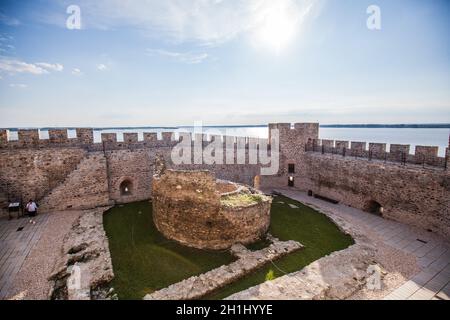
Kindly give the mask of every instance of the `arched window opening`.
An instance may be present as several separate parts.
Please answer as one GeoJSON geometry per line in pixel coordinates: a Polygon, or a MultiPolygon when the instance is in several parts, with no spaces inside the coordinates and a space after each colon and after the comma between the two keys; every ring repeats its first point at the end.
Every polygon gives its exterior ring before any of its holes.
{"type": "Polygon", "coordinates": [[[132,195],[132,182],[129,180],[124,180],[120,185],[120,192],[122,196],[132,195]]]}

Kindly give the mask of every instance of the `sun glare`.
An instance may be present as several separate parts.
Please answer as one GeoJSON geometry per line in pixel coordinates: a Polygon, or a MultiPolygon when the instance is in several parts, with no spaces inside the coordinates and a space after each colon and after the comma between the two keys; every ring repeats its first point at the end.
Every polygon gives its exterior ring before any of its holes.
{"type": "Polygon", "coordinates": [[[257,36],[258,42],[269,49],[274,51],[278,54],[290,44],[299,30],[303,17],[309,12],[309,7],[303,10],[298,7],[291,1],[275,1],[268,6],[268,7],[260,17],[259,26],[257,29],[257,36]]]}

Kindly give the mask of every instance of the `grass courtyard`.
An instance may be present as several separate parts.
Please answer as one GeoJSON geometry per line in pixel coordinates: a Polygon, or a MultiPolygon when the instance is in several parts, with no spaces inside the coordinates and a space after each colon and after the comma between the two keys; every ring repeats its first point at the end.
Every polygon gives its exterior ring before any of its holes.
{"type": "MultiPolygon", "coordinates": [[[[165,238],[156,229],[152,220],[152,208],[150,202],[145,201],[114,207],[104,214],[104,227],[109,240],[109,244],[115,276],[112,284],[121,299],[141,299],[144,295],[155,291],[194,275],[200,274],[235,260],[227,251],[206,251],[186,247],[165,238]]],[[[306,248],[291,254],[263,267],[255,272],[203,298],[208,299],[220,299],[249,287],[300,269],[312,262],[334,251],[341,250],[351,245],[353,241],[350,236],[344,234],[324,215],[291,199],[277,196],[273,201],[271,212],[271,224],[269,232],[281,240],[295,240],[303,244],[306,248]],[[299,208],[293,208],[288,204],[293,204],[299,208]]],[[[258,249],[267,244],[263,242],[249,246],[249,249],[258,249]]]]}

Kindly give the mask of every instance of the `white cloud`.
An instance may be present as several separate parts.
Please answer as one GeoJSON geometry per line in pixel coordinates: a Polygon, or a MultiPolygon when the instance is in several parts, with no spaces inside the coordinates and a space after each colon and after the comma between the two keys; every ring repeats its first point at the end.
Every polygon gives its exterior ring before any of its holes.
{"type": "Polygon", "coordinates": [[[28,63],[15,58],[0,58],[0,72],[6,73],[12,75],[19,73],[26,73],[30,74],[37,75],[47,74],[52,71],[62,71],[64,67],[60,64],[54,64],[42,62],[43,63],[28,63]]]}
{"type": "Polygon", "coordinates": [[[97,70],[101,71],[105,71],[109,69],[108,68],[105,64],[98,64],[97,66],[97,70]]]}
{"type": "Polygon", "coordinates": [[[49,72],[45,69],[35,64],[31,63],[27,63],[23,61],[17,59],[7,58],[0,58],[0,72],[5,72],[10,74],[23,73],[28,73],[36,75],[39,75],[48,73],[49,72]]]}
{"type": "Polygon", "coordinates": [[[55,64],[48,63],[42,62],[38,63],[36,63],[37,66],[47,70],[50,71],[56,71],[61,72],[63,69],[64,68],[63,65],[57,63],[55,64]]]}
{"type": "Polygon", "coordinates": [[[147,49],[147,53],[151,56],[157,55],[166,57],[174,60],[180,62],[190,64],[197,64],[202,62],[206,59],[208,58],[208,54],[204,53],[181,52],[175,52],[158,49],[147,49]]]}
{"type": "Polygon", "coordinates": [[[20,88],[22,89],[27,87],[27,85],[23,84],[15,84],[13,83],[9,85],[11,88],[20,88]]]}
{"type": "Polygon", "coordinates": [[[83,75],[82,71],[78,68],[74,68],[71,73],[73,74],[71,75],[79,76],[83,75]]]}
{"type": "MultiPolygon", "coordinates": [[[[177,43],[184,42],[195,42],[204,45],[216,45],[235,38],[245,33],[251,34],[267,25],[265,17],[273,8],[275,4],[287,9],[292,21],[301,22],[306,18],[305,9],[313,5],[318,7],[323,0],[239,0],[231,1],[209,0],[193,0],[189,1],[183,0],[137,0],[133,1],[113,0],[80,0],[78,4],[82,8],[83,28],[112,29],[124,27],[134,27],[153,37],[157,37],[177,43]]],[[[62,24],[63,19],[51,19],[52,23],[62,24]]]]}

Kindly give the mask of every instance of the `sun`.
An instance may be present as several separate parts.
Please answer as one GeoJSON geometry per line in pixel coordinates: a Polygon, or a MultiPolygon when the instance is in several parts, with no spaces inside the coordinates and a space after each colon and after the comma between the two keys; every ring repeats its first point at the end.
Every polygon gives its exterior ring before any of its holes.
{"type": "Polygon", "coordinates": [[[256,29],[256,36],[259,43],[278,54],[282,52],[293,40],[298,32],[303,18],[309,10],[309,8],[298,8],[293,1],[272,1],[263,11],[258,20],[259,20],[258,26],[256,29]]]}

